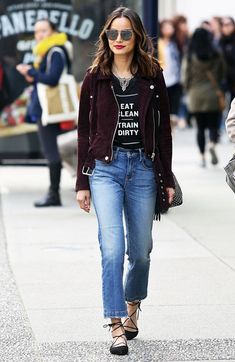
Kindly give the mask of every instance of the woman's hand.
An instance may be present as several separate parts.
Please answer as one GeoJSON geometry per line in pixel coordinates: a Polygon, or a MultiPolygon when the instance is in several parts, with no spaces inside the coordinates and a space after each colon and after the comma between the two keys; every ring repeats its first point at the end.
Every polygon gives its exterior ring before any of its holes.
{"type": "Polygon", "coordinates": [[[18,64],[16,67],[17,71],[21,74],[26,77],[27,75],[28,70],[32,68],[30,65],[26,64],[18,64]]]}
{"type": "Polygon", "coordinates": [[[33,83],[34,82],[34,78],[30,76],[26,75],[28,76],[25,76],[26,81],[30,83],[33,83]]]}
{"type": "Polygon", "coordinates": [[[24,64],[20,64],[16,66],[17,71],[22,75],[24,76],[27,82],[32,83],[34,82],[34,78],[28,75],[28,70],[32,68],[30,65],[24,64]]]}
{"type": "Polygon", "coordinates": [[[168,201],[170,205],[171,204],[173,200],[173,198],[175,194],[175,189],[171,188],[166,188],[167,193],[168,197],[168,201]]]}
{"type": "Polygon", "coordinates": [[[90,191],[88,190],[81,190],[77,192],[76,198],[79,204],[80,208],[84,210],[84,211],[89,213],[90,211],[91,202],[90,191]]]}

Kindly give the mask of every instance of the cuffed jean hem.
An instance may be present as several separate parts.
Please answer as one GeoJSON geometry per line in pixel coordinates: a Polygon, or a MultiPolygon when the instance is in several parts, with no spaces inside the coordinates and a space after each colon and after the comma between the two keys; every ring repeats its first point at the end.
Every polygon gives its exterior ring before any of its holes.
{"type": "Polygon", "coordinates": [[[142,301],[143,300],[148,296],[146,295],[142,296],[138,296],[133,298],[134,297],[129,298],[126,296],[125,295],[125,299],[127,302],[142,301]]]}
{"type": "Polygon", "coordinates": [[[127,317],[128,315],[127,310],[123,311],[104,311],[104,318],[120,318],[127,317]]]}

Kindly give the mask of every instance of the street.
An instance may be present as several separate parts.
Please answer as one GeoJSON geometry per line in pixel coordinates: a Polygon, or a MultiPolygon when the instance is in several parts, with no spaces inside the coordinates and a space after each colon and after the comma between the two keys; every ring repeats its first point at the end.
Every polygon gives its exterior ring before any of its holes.
{"type": "Polygon", "coordinates": [[[1,323],[0,330],[0,362],[38,362],[115,361],[119,360],[144,362],[161,361],[227,360],[235,361],[235,229],[234,221],[235,213],[234,195],[227,185],[223,168],[232,156],[233,148],[225,134],[218,146],[219,166],[211,166],[209,156],[206,169],[200,168],[195,140],[195,130],[185,130],[177,130],[174,136],[174,156],[173,169],[183,190],[184,204],[163,215],[161,222],[154,222],[154,247],[151,258],[151,267],[148,298],[143,301],[139,321],[140,332],[136,340],[129,343],[130,354],[125,357],[110,356],[109,349],[111,339],[107,329],[102,327],[106,322],[102,316],[101,281],[101,266],[94,210],[88,215],[81,211],[76,203],[74,188],[75,180],[63,169],[61,194],[64,207],[35,209],[32,203],[46,191],[48,183],[47,167],[0,166],[0,177],[0,310],[1,323]]]}

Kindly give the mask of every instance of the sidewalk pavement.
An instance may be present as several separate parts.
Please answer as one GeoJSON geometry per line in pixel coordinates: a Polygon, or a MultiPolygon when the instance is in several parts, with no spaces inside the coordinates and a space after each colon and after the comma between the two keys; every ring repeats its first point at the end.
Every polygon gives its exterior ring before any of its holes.
{"type": "Polygon", "coordinates": [[[201,169],[198,164],[193,130],[177,131],[175,137],[174,170],[184,191],[184,205],[171,211],[162,217],[162,221],[154,223],[153,235],[154,239],[148,297],[143,303],[139,322],[140,332],[137,339],[129,343],[130,356],[118,357],[109,355],[110,336],[103,326],[101,291],[101,270],[96,228],[96,220],[93,210],[89,216],[80,210],[75,201],[74,182],[67,173],[63,170],[62,195],[64,208],[35,209],[32,205],[34,200],[41,196],[47,187],[47,169],[42,167],[0,167],[1,210],[0,215],[0,294],[0,362],[52,362],[127,361],[144,362],[163,361],[226,360],[235,361],[235,229],[234,222],[235,210],[234,195],[225,182],[224,166],[232,154],[232,147],[224,136],[218,151],[221,161],[219,166],[201,169]]]}

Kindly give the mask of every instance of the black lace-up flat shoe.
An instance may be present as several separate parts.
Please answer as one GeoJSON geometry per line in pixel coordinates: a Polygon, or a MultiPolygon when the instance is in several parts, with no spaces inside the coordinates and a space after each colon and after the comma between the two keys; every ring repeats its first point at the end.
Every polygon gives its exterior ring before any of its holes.
{"type": "Polygon", "coordinates": [[[107,324],[103,326],[104,328],[109,327],[109,329],[110,331],[112,327],[112,332],[120,328],[123,333],[122,333],[119,335],[113,337],[113,341],[114,340],[110,348],[110,352],[111,354],[120,355],[126,355],[128,354],[128,350],[127,341],[123,325],[121,322],[119,322],[115,323],[107,324]],[[118,341],[119,339],[119,343],[118,341]]]}

